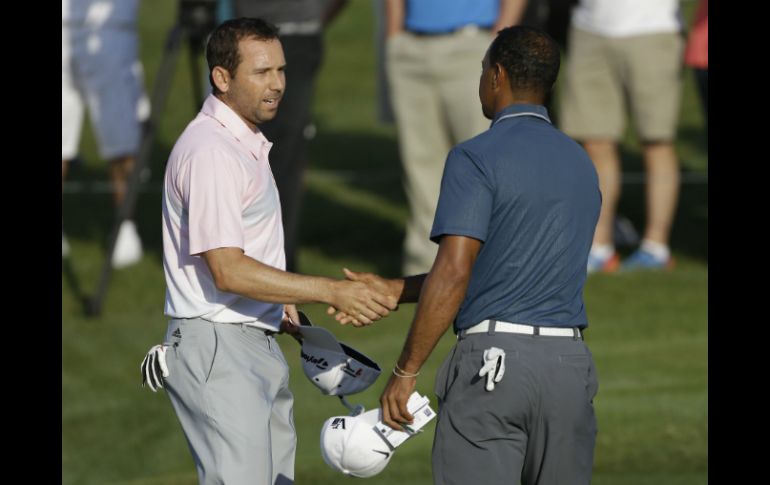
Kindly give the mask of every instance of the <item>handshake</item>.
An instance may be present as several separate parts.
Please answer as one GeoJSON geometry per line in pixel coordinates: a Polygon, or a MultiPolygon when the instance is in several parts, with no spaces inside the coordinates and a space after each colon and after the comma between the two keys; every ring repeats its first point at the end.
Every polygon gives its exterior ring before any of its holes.
{"type": "Polygon", "coordinates": [[[336,320],[343,325],[350,323],[356,327],[369,325],[397,310],[403,287],[403,280],[386,279],[372,273],[358,273],[342,268],[347,279],[335,282],[337,289],[330,305],[327,310],[327,314],[334,315],[336,320]]]}
{"type": "MultiPolygon", "coordinates": [[[[350,323],[356,327],[369,325],[398,309],[398,305],[404,286],[404,280],[392,279],[385,279],[373,273],[357,273],[344,268],[345,280],[329,280],[325,292],[328,296],[320,301],[329,303],[328,314],[333,315],[338,322],[344,325],[350,323]]],[[[154,392],[163,387],[164,379],[170,375],[166,362],[167,345],[154,345],[141,363],[142,384],[154,392]]],[[[286,333],[298,339],[300,316],[294,304],[286,304],[285,314],[280,326],[280,333],[286,333]]]]}

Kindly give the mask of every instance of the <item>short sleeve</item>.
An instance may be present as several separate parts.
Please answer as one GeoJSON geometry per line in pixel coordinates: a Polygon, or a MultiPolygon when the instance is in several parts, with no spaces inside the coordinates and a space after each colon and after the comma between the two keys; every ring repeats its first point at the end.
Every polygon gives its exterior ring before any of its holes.
{"type": "Polygon", "coordinates": [[[244,236],[242,220],[242,203],[246,180],[246,175],[239,160],[222,150],[210,150],[205,152],[196,154],[189,164],[187,172],[181,181],[181,191],[188,218],[189,238],[189,254],[194,255],[213,249],[224,247],[235,247],[244,248],[244,236]]]}
{"type": "Polygon", "coordinates": [[[493,185],[488,168],[484,166],[478,155],[473,154],[461,147],[455,147],[448,155],[443,174],[438,204],[430,237],[432,241],[438,243],[442,235],[451,235],[468,236],[482,241],[486,241],[493,203],[493,185]]]}

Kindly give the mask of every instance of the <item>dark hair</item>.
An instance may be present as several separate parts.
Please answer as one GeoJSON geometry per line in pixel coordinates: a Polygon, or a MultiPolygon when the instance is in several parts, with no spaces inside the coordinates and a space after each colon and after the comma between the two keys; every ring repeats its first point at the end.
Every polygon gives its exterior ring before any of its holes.
{"type": "Polygon", "coordinates": [[[215,66],[221,66],[233,76],[241,60],[238,47],[240,40],[247,38],[253,38],[257,40],[270,40],[278,38],[278,29],[273,25],[261,19],[251,18],[238,18],[225,21],[212,32],[206,45],[206,57],[208,65],[210,83],[215,92],[219,92],[210,73],[215,66]]]}
{"type": "Polygon", "coordinates": [[[552,88],[557,78],[560,65],[560,52],[559,47],[555,40],[542,30],[526,26],[514,26],[501,29],[489,48],[489,57],[490,65],[500,64],[507,72],[512,90],[537,91],[546,95],[552,88]]]}

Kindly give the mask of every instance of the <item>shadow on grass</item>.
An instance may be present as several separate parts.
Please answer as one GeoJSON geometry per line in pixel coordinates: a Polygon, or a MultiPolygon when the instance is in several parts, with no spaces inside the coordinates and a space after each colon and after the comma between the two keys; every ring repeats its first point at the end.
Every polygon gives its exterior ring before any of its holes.
{"type": "MultiPolygon", "coordinates": [[[[95,242],[101,251],[92,258],[99,258],[96,262],[90,261],[88,266],[96,265],[98,269],[91,271],[94,281],[83,281],[83,262],[78,261],[76,256],[71,256],[62,263],[62,272],[75,298],[82,303],[88,295],[84,295],[83,288],[94,288],[97,283],[98,274],[106,257],[107,245],[115,219],[116,212],[111,191],[93,190],[87,187],[105,187],[109,179],[106,163],[92,166],[81,162],[73,165],[68,173],[67,182],[78,182],[87,188],[83,192],[65,193],[62,198],[62,212],[63,230],[70,242],[77,240],[95,242]]],[[[160,264],[162,260],[161,205],[161,194],[160,190],[166,161],[169,151],[168,147],[157,146],[153,150],[150,162],[151,178],[142,187],[138,195],[133,217],[142,242],[144,253],[151,256],[160,264]]]]}
{"type": "Polygon", "coordinates": [[[320,132],[310,145],[311,160],[310,167],[316,169],[342,171],[356,174],[354,183],[360,188],[371,191],[391,203],[407,205],[402,185],[403,172],[395,133],[391,136],[362,132],[320,132]]]}
{"type": "Polygon", "coordinates": [[[390,276],[400,276],[401,250],[404,234],[403,225],[398,225],[389,220],[374,216],[369,212],[338,202],[317,192],[310,190],[306,193],[300,232],[300,240],[303,247],[315,249],[332,258],[343,259],[353,256],[372,264],[378,274],[390,276]]]}
{"type": "MultiPolygon", "coordinates": [[[[343,258],[353,256],[365,260],[374,266],[376,272],[385,275],[396,276],[400,275],[402,245],[404,236],[404,223],[379,216],[364,208],[342,203],[308,186],[305,193],[301,219],[300,240],[303,246],[312,247],[333,258],[343,258]]],[[[353,189],[371,194],[385,203],[404,208],[407,204],[402,184],[402,169],[395,137],[373,133],[355,132],[319,132],[318,137],[311,142],[311,168],[337,171],[349,175],[344,184],[353,189]]]]}

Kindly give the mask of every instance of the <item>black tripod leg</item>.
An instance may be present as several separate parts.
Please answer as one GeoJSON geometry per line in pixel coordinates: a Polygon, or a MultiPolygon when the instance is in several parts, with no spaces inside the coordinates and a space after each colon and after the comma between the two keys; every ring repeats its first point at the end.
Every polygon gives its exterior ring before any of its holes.
{"type": "Polygon", "coordinates": [[[189,62],[191,71],[191,76],[193,91],[194,112],[198,112],[201,107],[201,100],[206,96],[201,86],[201,71],[199,67],[199,59],[203,52],[202,41],[196,36],[191,36],[188,36],[189,62]]]}
{"type": "Polygon", "coordinates": [[[167,99],[184,34],[183,29],[176,25],[169,33],[160,67],[156,78],[151,100],[151,114],[145,125],[143,135],[134,168],[129,176],[125,198],[118,208],[112,230],[108,242],[106,254],[104,258],[97,288],[93,296],[85,300],[85,314],[89,316],[96,316],[100,314],[103,301],[109,285],[112,269],[112,256],[115,246],[119,229],[123,221],[132,216],[135,206],[140,182],[141,174],[148,163],[154,138],[157,131],[157,125],[159,118],[167,99]]]}

